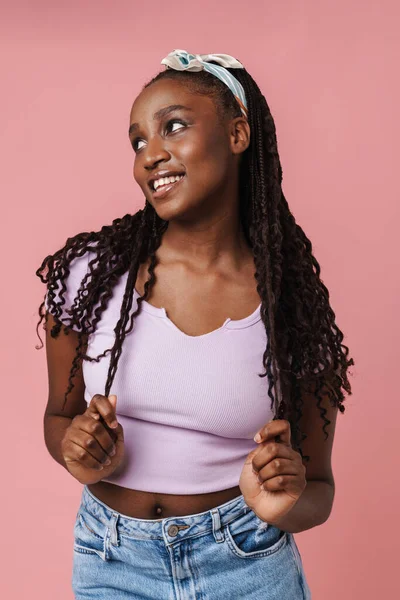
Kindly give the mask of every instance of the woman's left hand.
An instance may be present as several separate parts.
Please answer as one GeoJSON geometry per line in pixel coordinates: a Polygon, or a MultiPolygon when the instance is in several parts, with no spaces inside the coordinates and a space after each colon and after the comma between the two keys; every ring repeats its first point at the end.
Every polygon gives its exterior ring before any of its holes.
{"type": "Polygon", "coordinates": [[[287,420],[275,420],[268,423],[260,430],[261,440],[258,447],[251,451],[247,457],[240,476],[239,485],[246,503],[257,515],[260,519],[279,527],[279,520],[292,509],[305,489],[307,483],[305,475],[306,469],[303,464],[301,455],[292,448],[290,424],[287,420]],[[280,442],[275,441],[275,436],[280,436],[280,442]]]}

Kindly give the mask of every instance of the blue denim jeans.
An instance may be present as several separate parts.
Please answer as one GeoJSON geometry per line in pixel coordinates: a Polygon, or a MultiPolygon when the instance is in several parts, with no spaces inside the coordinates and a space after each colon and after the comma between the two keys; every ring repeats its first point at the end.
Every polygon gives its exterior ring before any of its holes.
{"type": "Polygon", "coordinates": [[[212,509],[201,513],[155,520],[133,518],[116,511],[98,499],[84,486],[74,528],[74,541],[72,585],[76,600],[228,600],[310,600],[311,594],[306,579],[300,555],[293,535],[263,521],[247,506],[242,495],[212,509]]]}

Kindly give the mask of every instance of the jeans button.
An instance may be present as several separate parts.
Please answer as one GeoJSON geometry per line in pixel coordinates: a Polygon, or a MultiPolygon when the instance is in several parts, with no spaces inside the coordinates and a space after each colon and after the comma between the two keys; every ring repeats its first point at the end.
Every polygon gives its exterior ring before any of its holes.
{"type": "Polygon", "coordinates": [[[177,535],[179,530],[178,531],[178,527],[175,525],[171,525],[168,529],[168,534],[173,537],[177,535]]]}

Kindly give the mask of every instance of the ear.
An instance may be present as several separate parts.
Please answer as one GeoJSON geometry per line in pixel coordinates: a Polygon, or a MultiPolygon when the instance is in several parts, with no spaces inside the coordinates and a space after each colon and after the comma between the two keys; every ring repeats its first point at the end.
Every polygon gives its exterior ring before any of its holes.
{"type": "Polygon", "coordinates": [[[247,119],[243,116],[240,117],[237,117],[230,122],[230,128],[229,132],[231,144],[231,149],[234,154],[241,154],[249,147],[250,141],[250,127],[247,119]]]}

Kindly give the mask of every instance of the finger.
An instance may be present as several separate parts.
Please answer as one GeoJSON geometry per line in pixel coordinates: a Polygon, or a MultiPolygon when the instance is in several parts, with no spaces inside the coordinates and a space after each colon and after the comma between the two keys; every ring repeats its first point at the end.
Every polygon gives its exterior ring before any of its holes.
{"type": "Polygon", "coordinates": [[[113,407],[115,412],[116,412],[116,406],[117,396],[113,394],[109,396],[110,403],[111,403],[113,407]]]}
{"type": "Polygon", "coordinates": [[[124,443],[124,431],[122,426],[119,422],[117,429],[115,430],[116,434],[116,438],[115,442],[116,446],[118,443],[124,443]]]}
{"type": "Polygon", "coordinates": [[[296,489],[297,487],[296,482],[297,484],[298,475],[281,475],[268,480],[261,484],[260,485],[266,490],[271,492],[276,491],[286,490],[291,488],[296,489]]]}
{"type": "MultiPolygon", "coordinates": [[[[107,430],[105,423],[94,420],[87,415],[83,415],[76,425],[76,427],[79,433],[79,437],[82,438],[82,433],[94,438],[104,452],[111,456],[115,455],[115,445],[114,440],[111,436],[111,432],[107,430]]],[[[113,430],[113,435],[116,430],[113,430]]]]}
{"type": "Polygon", "coordinates": [[[258,453],[253,457],[252,462],[253,470],[258,473],[260,469],[276,458],[284,458],[294,460],[294,456],[295,452],[292,448],[281,443],[271,441],[262,444],[258,453]]]}
{"type": "Polygon", "coordinates": [[[262,483],[275,477],[278,477],[284,475],[298,475],[298,466],[293,460],[282,458],[275,458],[266,465],[260,468],[258,472],[258,479],[260,483],[262,483]]]}
{"type": "Polygon", "coordinates": [[[87,434],[74,438],[72,437],[69,439],[76,444],[81,447],[89,453],[95,460],[104,465],[111,464],[111,460],[107,453],[105,452],[95,439],[87,434]]]}
{"type": "Polygon", "coordinates": [[[291,429],[289,421],[281,419],[283,420],[274,420],[269,422],[261,428],[253,438],[255,442],[260,443],[269,440],[273,439],[278,436],[280,436],[280,440],[281,442],[290,446],[291,444],[291,429]]]}
{"type": "Polygon", "coordinates": [[[95,394],[92,398],[90,403],[87,409],[86,414],[92,417],[97,414],[99,414],[110,428],[114,429],[118,426],[118,422],[116,416],[115,408],[112,402],[106,397],[100,394],[95,394]]]}
{"type": "Polygon", "coordinates": [[[86,468],[92,468],[97,470],[101,470],[104,468],[103,464],[99,461],[89,452],[83,447],[79,444],[77,444],[70,438],[66,444],[66,449],[64,453],[64,460],[67,462],[75,462],[79,463],[86,468]]]}

